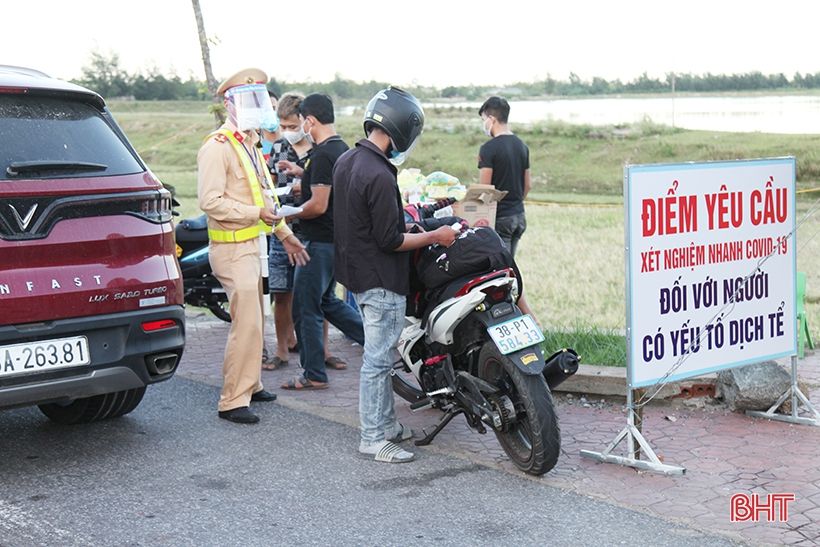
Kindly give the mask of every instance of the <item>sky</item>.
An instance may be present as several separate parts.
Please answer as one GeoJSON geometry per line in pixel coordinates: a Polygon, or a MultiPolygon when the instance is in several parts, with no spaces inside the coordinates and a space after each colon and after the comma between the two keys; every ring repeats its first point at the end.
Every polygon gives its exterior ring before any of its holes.
{"type": "MultiPolygon", "coordinates": [[[[820,34],[816,29],[820,7],[816,0],[750,3],[733,0],[644,1],[534,0],[414,0],[409,2],[349,0],[276,1],[200,0],[206,31],[210,39],[213,71],[219,80],[245,67],[257,66],[279,81],[330,81],[335,74],[358,81],[374,80],[400,85],[502,85],[551,77],[565,81],[572,71],[585,80],[595,76],[630,81],[645,72],[656,78],[671,72],[700,74],[756,72],[771,73],[820,73],[820,34]]],[[[157,69],[163,73],[205,79],[191,0],[42,0],[4,0],[0,6],[3,30],[0,34],[0,64],[28,66],[62,79],[79,78],[93,51],[119,55],[121,67],[132,73],[157,69]]]]}

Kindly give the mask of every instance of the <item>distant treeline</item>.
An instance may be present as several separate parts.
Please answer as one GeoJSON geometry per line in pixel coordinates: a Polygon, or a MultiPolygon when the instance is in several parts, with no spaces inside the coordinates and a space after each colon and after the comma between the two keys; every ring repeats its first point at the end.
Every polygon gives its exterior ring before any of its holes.
{"type": "MultiPolygon", "coordinates": [[[[611,80],[596,77],[585,81],[572,72],[567,80],[558,80],[550,77],[534,82],[521,82],[502,87],[488,86],[407,87],[421,99],[444,98],[461,98],[469,100],[479,100],[491,94],[500,94],[512,98],[538,97],[551,95],[568,96],[634,93],[668,93],[673,89],[678,92],[706,92],[820,89],[820,72],[812,74],[795,73],[790,79],[784,73],[764,75],[758,71],[739,74],[668,74],[662,79],[649,77],[646,73],[631,81],[611,80]]],[[[132,74],[120,68],[118,55],[114,54],[109,56],[93,52],[88,66],[83,68],[82,77],[75,82],[94,90],[107,98],[130,97],[140,100],[211,100],[206,83],[190,76],[186,81],[175,75],[165,76],[155,69],[132,74]]],[[[337,74],[331,82],[294,82],[271,79],[267,86],[278,95],[290,90],[298,90],[302,92],[323,92],[342,100],[369,100],[377,91],[386,87],[388,83],[375,81],[357,82],[343,78],[337,74]]]]}

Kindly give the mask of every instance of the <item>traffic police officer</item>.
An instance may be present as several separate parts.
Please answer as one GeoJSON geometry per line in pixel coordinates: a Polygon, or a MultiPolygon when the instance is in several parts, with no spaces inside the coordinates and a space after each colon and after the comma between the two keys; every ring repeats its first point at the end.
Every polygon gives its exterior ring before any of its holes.
{"type": "Polygon", "coordinates": [[[261,69],[244,69],[219,84],[218,94],[223,97],[228,116],[226,122],[206,139],[198,154],[198,190],[199,206],[208,216],[209,256],[213,272],[227,293],[232,321],[223,361],[223,386],[218,405],[218,417],[237,423],[256,423],[260,419],[248,409],[251,401],[273,401],[277,396],[264,390],[261,381],[261,365],[263,342],[263,306],[260,270],[260,235],[272,232],[283,244],[292,262],[303,266],[309,258],[304,247],[274,210],[278,203],[261,151],[257,146],[259,136],[257,131],[275,116],[265,87],[268,77],[261,69]]]}

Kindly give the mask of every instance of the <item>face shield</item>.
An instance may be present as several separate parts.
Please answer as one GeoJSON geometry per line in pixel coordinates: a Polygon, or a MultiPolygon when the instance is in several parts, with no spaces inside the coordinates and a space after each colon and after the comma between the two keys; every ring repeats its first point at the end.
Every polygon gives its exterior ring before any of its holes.
{"type": "Polygon", "coordinates": [[[278,125],[278,119],[272,106],[265,84],[248,84],[230,88],[225,93],[225,98],[234,106],[237,128],[241,131],[255,130],[265,127],[269,127],[275,124],[278,125]]]}

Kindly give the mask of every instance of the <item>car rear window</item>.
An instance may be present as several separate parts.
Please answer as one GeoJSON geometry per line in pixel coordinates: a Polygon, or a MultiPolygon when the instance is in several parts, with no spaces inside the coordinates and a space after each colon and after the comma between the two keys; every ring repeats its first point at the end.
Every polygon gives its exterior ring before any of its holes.
{"type": "Polygon", "coordinates": [[[19,178],[62,178],[134,174],[143,170],[138,161],[108,124],[99,110],[86,103],[65,99],[18,94],[0,94],[0,180],[19,178]],[[39,170],[29,168],[26,172],[15,175],[13,165],[19,165],[28,162],[46,163],[53,162],[61,167],[50,167],[39,170]],[[97,168],[93,170],[83,169],[82,164],[96,164],[97,168]]]}

